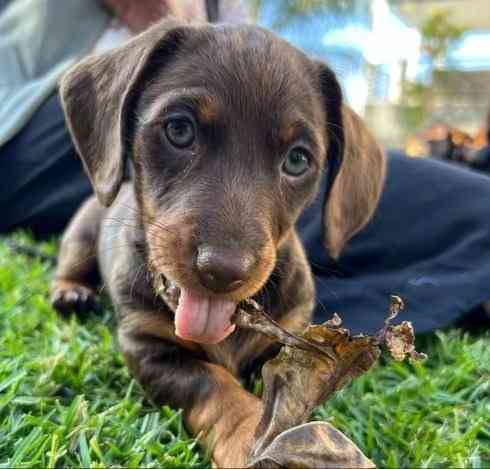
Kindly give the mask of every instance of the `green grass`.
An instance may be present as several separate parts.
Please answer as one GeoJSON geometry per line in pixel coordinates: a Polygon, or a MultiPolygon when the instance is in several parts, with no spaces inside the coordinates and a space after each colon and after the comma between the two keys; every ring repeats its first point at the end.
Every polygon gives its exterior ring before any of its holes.
{"type": "MultiPolygon", "coordinates": [[[[0,467],[35,467],[71,466],[98,467],[115,466],[150,467],[209,466],[209,461],[183,428],[179,411],[166,408],[158,409],[145,402],[141,389],[131,379],[113,341],[110,311],[84,318],[62,319],[51,309],[47,297],[52,268],[49,264],[13,253],[0,241],[0,467]]],[[[401,364],[388,361],[357,380],[316,413],[317,417],[328,420],[348,435],[380,466],[399,467],[490,467],[490,334],[486,332],[473,336],[454,330],[423,338],[418,347],[431,357],[423,364],[401,364]]],[[[42,243],[41,247],[47,253],[55,253],[55,243],[42,243]]],[[[17,235],[16,240],[29,243],[27,236],[17,235]]]]}

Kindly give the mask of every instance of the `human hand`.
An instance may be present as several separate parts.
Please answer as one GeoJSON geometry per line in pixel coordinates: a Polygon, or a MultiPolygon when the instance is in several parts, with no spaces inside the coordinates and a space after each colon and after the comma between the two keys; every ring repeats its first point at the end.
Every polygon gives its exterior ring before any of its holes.
{"type": "Polygon", "coordinates": [[[106,6],[111,9],[115,16],[123,23],[134,33],[139,33],[146,29],[152,24],[169,15],[183,21],[206,21],[206,13],[203,0],[103,0],[106,6]]]}
{"type": "Polygon", "coordinates": [[[114,15],[134,33],[138,33],[144,30],[153,23],[156,22],[168,14],[168,8],[166,0],[103,0],[104,4],[112,11],[114,15]]]}

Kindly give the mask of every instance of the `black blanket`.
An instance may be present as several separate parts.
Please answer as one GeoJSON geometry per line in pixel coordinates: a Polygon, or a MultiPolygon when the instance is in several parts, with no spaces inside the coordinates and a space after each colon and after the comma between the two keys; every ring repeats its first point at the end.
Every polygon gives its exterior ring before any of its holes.
{"type": "MultiPolygon", "coordinates": [[[[373,332],[381,327],[388,308],[390,294],[397,294],[405,300],[406,310],[400,319],[412,320],[417,333],[447,326],[490,298],[490,177],[445,163],[428,159],[412,159],[391,151],[389,155],[387,182],[377,211],[368,226],[352,239],[338,261],[332,262],[322,245],[321,213],[322,193],[300,219],[298,227],[316,278],[318,304],[315,313],[315,322],[323,322],[335,311],[342,317],[346,326],[356,332],[373,332]]],[[[324,181],[323,192],[328,184],[324,181]]]]}

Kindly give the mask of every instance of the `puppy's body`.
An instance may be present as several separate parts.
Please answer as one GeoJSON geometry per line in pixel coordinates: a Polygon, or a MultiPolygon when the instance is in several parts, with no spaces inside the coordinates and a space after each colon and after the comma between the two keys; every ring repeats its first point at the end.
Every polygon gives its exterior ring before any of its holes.
{"type": "Polygon", "coordinates": [[[314,198],[322,175],[327,170],[332,182],[342,158],[344,162],[325,208],[326,242],[333,254],[368,221],[380,195],[384,171],[383,156],[356,116],[342,106],[339,86],[329,70],[266,31],[253,27],[192,27],[169,23],[157,25],[118,51],[85,60],[66,76],[61,89],[71,133],[97,194],[82,207],[64,236],[53,294],[55,306],[62,310],[84,305],[93,297],[93,275],[97,256],[101,273],[118,315],[118,339],[129,368],[154,402],[183,408],[186,425],[210,446],[217,465],[237,467],[246,463],[263,408],[263,402],[243,389],[237,380],[272,349],[269,341],[256,333],[234,329],[229,320],[238,302],[253,295],[281,325],[299,333],[310,320],[314,304],[313,279],[293,225],[304,207],[314,198]],[[174,312],[155,291],[155,278],[175,283],[181,290],[178,308],[174,312]],[[134,167],[133,183],[121,185],[124,167],[129,157],[134,167]]]}
{"type": "MultiPolygon", "coordinates": [[[[268,356],[272,344],[263,336],[249,331],[238,330],[219,344],[198,344],[180,339],[175,335],[173,313],[155,292],[148,267],[148,257],[145,251],[145,233],[140,227],[132,186],[123,184],[120,194],[110,209],[103,209],[95,198],[89,199],[72,222],[63,239],[54,291],[55,303],[60,310],[79,307],[94,294],[93,285],[81,280],[79,270],[73,271],[82,259],[86,274],[95,271],[97,259],[104,286],[108,291],[118,315],[118,335],[120,346],[132,373],[142,384],[147,394],[154,402],[184,409],[186,423],[194,434],[211,431],[207,442],[215,450],[214,459],[222,466],[232,466],[244,464],[254,437],[253,432],[262,413],[262,402],[247,392],[239,385],[238,379],[246,379],[255,362],[268,356]],[[88,225],[92,228],[91,233],[84,231],[88,225]]],[[[301,331],[310,319],[314,301],[313,284],[299,243],[296,239],[284,244],[278,255],[278,264],[287,265],[288,275],[275,285],[279,274],[272,273],[268,284],[264,286],[260,300],[266,299],[272,316],[290,330],[301,331]]]]}

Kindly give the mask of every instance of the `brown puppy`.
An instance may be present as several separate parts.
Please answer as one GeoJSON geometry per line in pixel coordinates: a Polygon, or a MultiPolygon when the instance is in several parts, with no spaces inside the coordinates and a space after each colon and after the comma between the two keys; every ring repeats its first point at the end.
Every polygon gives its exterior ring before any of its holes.
{"type": "Polygon", "coordinates": [[[334,171],[336,162],[343,161],[323,214],[326,246],[335,257],[348,239],[367,223],[377,204],[384,180],[384,156],[357,116],[342,104],[340,88],[331,71],[269,32],[254,26],[190,26],[168,21],[155,26],[118,50],[83,60],[63,78],[61,93],[71,134],[96,193],[78,212],[65,234],[52,293],[54,305],[61,310],[81,308],[93,299],[97,263],[118,315],[118,339],[129,368],[154,402],[183,409],[187,428],[209,445],[217,465],[237,467],[245,464],[262,409],[262,401],[242,388],[238,380],[271,346],[263,336],[236,329],[229,322],[238,302],[254,295],[283,326],[300,332],[310,320],[315,300],[312,277],[294,225],[303,208],[314,198],[323,172],[334,171]],[[156,276],[180,287],[181,294],[175,314],[155,292],[153,280],[156,276]],[[121,184],[129,160],[134,168],[131,184],[121,184]]]}

